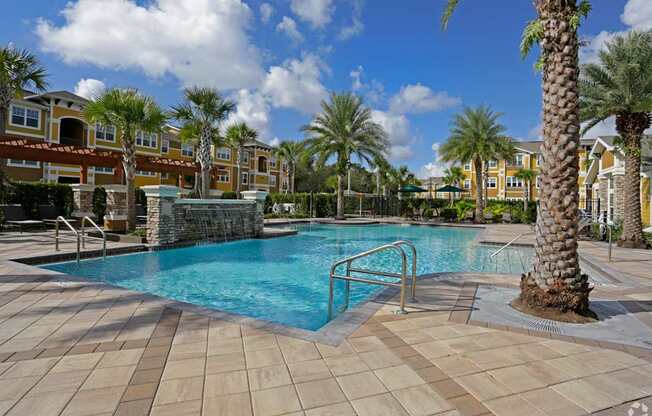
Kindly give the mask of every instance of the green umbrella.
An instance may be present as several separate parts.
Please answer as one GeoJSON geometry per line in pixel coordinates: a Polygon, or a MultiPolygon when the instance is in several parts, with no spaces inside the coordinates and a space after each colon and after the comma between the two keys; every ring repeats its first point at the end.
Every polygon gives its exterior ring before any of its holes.
{"type": "Polygon", "coordinates": [[[399,191],[399,192],[404,193],[418,193],[427,192],[427,190],[420,187],[412,184],[410,184],[403,186],[399,191]]]}
{"type": "Polygon", "coordinates": [[[447,185],[443,187],[436,190],[435,192],[450,193],[457,193],[466,192],[466,190],[457,187],[452,185],[447,185]]]}

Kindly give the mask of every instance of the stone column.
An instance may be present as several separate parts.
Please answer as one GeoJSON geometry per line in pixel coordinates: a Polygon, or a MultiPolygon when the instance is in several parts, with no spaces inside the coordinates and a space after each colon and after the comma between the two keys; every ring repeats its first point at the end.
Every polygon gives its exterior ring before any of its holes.
{"type": "Polygon", "coordinates": [[[109,231],[123,232],[126,230],[127,216],[127,185],[122,185],[115,184],[103,186],[107,194],[106,205],[106,210],[104,218],[104,228],[109,231]]]}
{"type": "Polygon", "coordinates": [[[625,180],[624,175],[617,174],[619,175],[613,175],[614,197],[614,220],[621,220],[624,218],[625,204],[625,180]]]}
{"type": "Polygon", "coordinates": [[[85,216],[93,217],[93,194],[95,187],[94,185],[84,184],[72,184],[71,186],[73,193],[73,198],[74,208],[72,213],[72,217],[81,218],[85,216]]]}
{"type": "Polygon", "coordinates": [[[255,201],[256,205],[255,209],[254,232],[254,237],[258,237],[262,236],[263,232],[264,222],[264,206],[265,200],[267,196],[267,192],[261,191],[242,191],[241,194],[244,200],[251,200],[255,201]]]}
{"type": "Polygon", "coordinates": [[[179,188],[175,186],[161,185],[154,185],[141,187],[147,198],[147,238],[148,244],[155,246],[161,246],[175,243],[177,239],[175,224],[175,219],[173,206],[176,200],[179,192],[179,188]]]}

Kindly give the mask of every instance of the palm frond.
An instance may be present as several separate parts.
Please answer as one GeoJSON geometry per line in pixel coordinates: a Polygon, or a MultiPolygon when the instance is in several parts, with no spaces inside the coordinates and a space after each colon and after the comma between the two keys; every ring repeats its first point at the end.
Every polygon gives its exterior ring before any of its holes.
{"type": "Polygon", "coordinates": [[[447,28],[451,17],[453,13],[457,7],[459,3],[459,0],[447,0],[447,3],[441,18],[441,27],[444,32],[447,28]]]}

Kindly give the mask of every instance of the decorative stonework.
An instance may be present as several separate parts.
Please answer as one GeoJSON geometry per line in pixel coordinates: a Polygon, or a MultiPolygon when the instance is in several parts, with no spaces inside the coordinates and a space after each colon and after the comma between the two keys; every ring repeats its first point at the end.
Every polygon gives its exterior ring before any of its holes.
{"type": "Polygon", "coordinates": [[[621,220],[624,218],[625,202],[625,180],[624,175],[614,175],[612,179],[614,183],[614,220],[621,220]]]}
{"type": "Polygon", "coordinates": [[[110,231],[123,231],[126,229],[127,213],[127,189],[126,185],[106,185],[104,187],[107,196],[106,205],[106,214],[104,217],[105,228],[110,231]]]}
{"type": "Polygon", "coordinates": [[[71,186],[73,193],[73,197],[74,209],[72,213],[72,217],[81,218],[85,216],[93,217],[93,194],[95,187],[94,185],[86,184],[72,184],[71,186]]]}

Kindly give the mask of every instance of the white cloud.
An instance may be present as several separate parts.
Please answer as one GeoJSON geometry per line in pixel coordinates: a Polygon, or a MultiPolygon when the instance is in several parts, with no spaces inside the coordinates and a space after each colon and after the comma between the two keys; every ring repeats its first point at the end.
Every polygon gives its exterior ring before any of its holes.
{"type": "Polygon", "coordinates": [[[276,30],[278,32],[282,32],[284,33],[295,42],[302,42],[304,39],[302,35],[298,30],[296,22],[290,17],[284,16],[281,22],[277,25],[276,30]]]}
{"type": "Polygon", "coordinates": [[[534,140],[542,140],[543,136],[542,127],[542,123],[539,123],[531,129],[530,129],[528,133],[528,137],[534,140]]]}
{"type": "Polygon", "coordinates": [[[240,89],[233,97],[237,104],[236,111],[231,114],[228,121],[224,124],[229,125],[238,122],[244,122],[250,127],[257,130],[262,140],[270,136],[270,106],[267,99],[261,93],[252,91],[245,89],[240,89]]]}
{"type": "Polygon", "coordinates": [[[433,158],[433,162],[428,163],[422,166],[418,174],[420,178],[427,178],[432,176],[439,177],[444,176],[445,169],[450,168],[450,163],[442,162],[439,157],[439,151],[440,143],[434,142],[431,147],[434,153],[433,158]]]}
{"type": "Polygon", "coordinates": [[[352,90],[355,91],[359,90],[363,88],[362,77],[364,70],[362,66],[358,66],[358,67],[350,72],[350,76],[352,79],[352,90]]]}
{"type": "Polygon", "coordinates": [[[358,67],[352,70],[349,75],[352,79],[352,90],[357,92],[365,97],[367,102],[371,104],[377,105],[385,100],[385,96],[384,85],[380,82],[374,79],[367,85],[364,81],[364,68],[359,65],[358,67]]]}
{"type": "Polygon", "coordinates": [[[74,91],[75,94],[82,97],[90,100],[94,99],[102,94],[106,89],[105,83],[99,80],[90,78],[86,79],[82,77],[76,85],[74,91]]]}
{"type": "Polygon", "coordinates": [[[459,105],[461,103],[461,99],[457,97],[450,97],[446,91],[436,92],[432,91],[429,87],[419,84],[414,85],[409,85],[401,87],[400,91],[390,99],[390,111],[398,114],[423,113],[439,111],[459,105]]]}
{"type": "Polygon", "coordinates": [[[306,114],[311,114],[319,111],[321,101],[327,98],[328,93],[321,81],[321,74],[325,66],[315,55],[308,54],[302,60],[294,59],[287,61],[281,66],[272,66],[265,79],[261,90],[270,100],[274,107],[291,108],[306,114]]]}
{"type": "Polygon", "coordinates": [[[352,21],[350,25],[341,28],[336,38],[341,41],[347,40],[362,33],[364,29],[364,25],[362,22],[361,17],[363,5],[363,0],[353,0],[353,8],[352,21]]]}
{"type": "Polygon", "coordinates": [[[62,12],[65,21],[61,26],[44,20],[38,22],[36,30],[42,49],[58,55],[68,64],[80,64],[89,63],[104,68],[141,70],[151,77],[160,77],[171,73],[185,86],[196,84],[213,86],[226,89],[248,87],[259,83],[263,75],[258,50],[251,44],[246,32],[251,19],[251,12],[248,6],[240,0],[153,0],[142,5],[133,0],[79,0],[69,3],[62,12]]]}
{"type": "Polygon", "coordinates": [[[276,137],[269,142],[270,147],[271,146],[275,146],[273,147],[279,146],[282,141],[280,138],[276,137]]]}
{"type": "Polygon", "coordinates": [[[377,110],[372,110],[372,119],[384,129],[388,136],[390,143],[390,158],[394,160],[408,160],[413,154],[412,146],[416,140],[412,134],[409,119],[404,115],[399,115],[377,110]]]}
{"type": "Polygon", "coordinates": [[[259,8],[260,15],[261,21],[265,24],[269,22],[274,13],[274,9],[272,5],[268,3],[262,3],[259,8]]]}
{"type": "Polygon", "coordinates": [[[332,4],[332,0],[291,0],[291,9],[301,20],[309,22],[314,28],[321,28],[330,22],[335,8],[332,4]]]}

